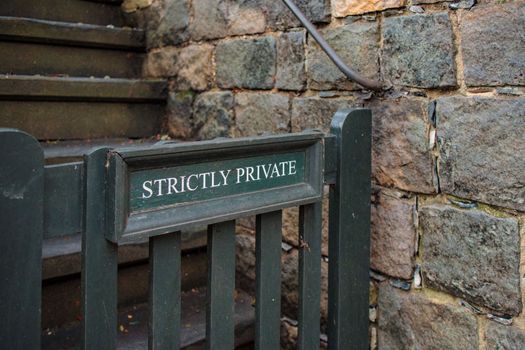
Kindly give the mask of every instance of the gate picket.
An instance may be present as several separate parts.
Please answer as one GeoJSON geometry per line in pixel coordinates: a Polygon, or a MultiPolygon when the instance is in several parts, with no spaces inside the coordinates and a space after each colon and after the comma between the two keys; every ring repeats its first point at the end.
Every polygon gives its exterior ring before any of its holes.
{"type": "Polygon", "coordinates": [[[180,339],[181,307],[180,297],[181,283],[181,231],[168,234],[149,238],[150,287],[149,304],[149,334],[148,345],[150,350],[175,350],[180,348],[180,339]]]}
{"type": "Polygon", "coordinates": [[[299,235],[301,247],[299,251],[299,299],[298,322],[298,349],[302,350],[311,349],[319,350],[320,336],[320,291],[321,269],[321,251],[322,229],[322,202],[317,202],[312,204],[301,206],[299,213],[299,235]]]}
{"type": "Polygon", "coordinates": [[[276,350],[280,348],[280,323],[281,301],[281,255],[282,223],[282,211],[275,211],[269,213],[261,214],[256,216],[256,313],[255,346],[256,350],[276,350]]]}
{"type": "Polygon", "coordinates": [[[117,256],[118,252],[117,245],[106,240],[103,234],[106,229],[106,179],[105,168],[108,149],[102,148],[93,152],[85,157],[85,165],[86,183],[84,195],[85,201],[84,225],[82,237],[82,272],[81,276],[83,308],[82,329],[82,348],[88,350],[116,350],[117,334],[117,256]]]}
{"type": "Polygon", "coordinates": [[[207,241],[208,257],[207,311],[206,320],[207,349],[211,350],[234,349],[234,302],[235,274],[235,220],[208,225],[208,237],[207,241]]]}

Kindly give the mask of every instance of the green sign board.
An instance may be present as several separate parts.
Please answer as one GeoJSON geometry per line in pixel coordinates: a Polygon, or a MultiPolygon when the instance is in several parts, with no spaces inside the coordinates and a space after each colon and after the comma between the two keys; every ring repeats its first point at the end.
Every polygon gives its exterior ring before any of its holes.
{"type": "Polygon", "coordinates": [[[263,156],[224,160],[156,169],[136,171],[130,174],[130,208],[131,212],[196,201],[235,195],[301,183],[305,180],[305,152],[295,152],[263,156]]]}
{"type": "Polygon", "coordinates": [[[140,149],[118,149],[110,152],[108,166],[108,239],[118,243],[132,242],[156,235],[172,232],[191,225],[214,223],[245,215],[252,215],[320,200],[322,192],[322,171],[323,167],[322,146],[323,134],[319,132],[304,133],[241,139],[224,139],[200,142],[164,144],[140,149]]]}

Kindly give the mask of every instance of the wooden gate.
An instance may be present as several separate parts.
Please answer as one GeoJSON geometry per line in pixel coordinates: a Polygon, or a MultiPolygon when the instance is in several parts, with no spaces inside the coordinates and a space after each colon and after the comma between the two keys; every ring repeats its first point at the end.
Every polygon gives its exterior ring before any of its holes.
{"type": "Polygon", "coordinates": [[[300,206],[299,236],[301,244],[299,260],[299,349],[319,349],[320,337],[321,249],[322,198],[324,185],[330,186],[329,225],[329,298],[328,343],[330,349],[368,349],[369,240],[370,220],[371,114],[369,110],[340,110],[334,115],[330,134],[314,131],[282,135],[185,143],[166,143],[158,145],[116,149],[100,148],[86,155],[83,162],[44,166],[43,153],[38,142],[28,134],[12,129],[0,129],[0,188],[2,195],[0,202],[1,231],[0,240],[0,344],[7,349],[39,349],[41,334],[41,241],[59,231],[80,229],[82,233],[82,300],[83,306],[82,349],[116,349],[117,329],[117,256],[119,245],[147,238],[150,248],[149,349],[179,349],[180,303],[181,229],[198,224],[208,225],[208,264],[206,342],[208,349],[234,349],[235,219],[256,214],[256,243],[255,348],[260,350],[279,349],[280,331],[281,221],[283,208],[300,206]]]}

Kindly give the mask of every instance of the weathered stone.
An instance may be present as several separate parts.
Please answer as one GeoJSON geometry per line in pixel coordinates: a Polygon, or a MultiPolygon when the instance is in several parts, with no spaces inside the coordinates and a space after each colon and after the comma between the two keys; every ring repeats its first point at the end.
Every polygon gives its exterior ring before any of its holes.
{"type": "Polygon", "coordinates": [[[334,0],[332,1],[334,16],[337,17],[344,17],[350,15],[356,15],[371,12],[381,11],[390,8],[395,8],[404,6],[407,0],[369,0],[365,1],[361,0],[334,0]]]}
{"type": "Polygon", "coordinates": [[[157,0],[144,10],[145,12],[146,36],[147,48],[153,48],[171,45],[177,45],[185,41],[189,38],[188,30],[189,18],[189,5],[188,0],[157,0]]]}
{"type": "Polygon", "coordinates": [[[276,86],[278,89],[289,90],[301,90],[304,88],[306,79],[304,62],[305,60],[305,43],[306,39],[305,30],[300,30],[281,34],[277,42],[277,61],[276,82],[276,86]]]}
{"type": "Polygon", "coordinates": [[[519,329],[515,327],[506,326],[493,322],[489,322],[486,330],[485,335],[487,343],[487,350],[509,350],[522,349],[525,344],[525,331],[519,329]]]}
{"type": "Polygon", "coordinates": [[[281,339],[280,350],[293,350],[297,349],[298,327],[284,321],[281,321],[281,339]]]}
{"type": "Polygon", "coordinates": [[[384,62],[385,78],[397,84],[416,87],[431,88],[456,86],[453,37],[451,22],[447,13],[432,14],[416,15],[385,18],[384,23],[382,62],[384,62]]]}
{"type": "Polygon", "coordinates": [[[412,278],[414,266],[417,237],[414,220],[415,201],[397,198],[385,191],[381,191],[376,194],[371,211],[372,218],[371,222],[371,267],[387,275],[407,280],[412,278]]]}
{"type": "Polygon", "coordinates": [[[520,239],[518,223],[515,218],[499,218],[477,210],[466,211],[443,205],[431,205],[421,208],[419,218],[422,231],[423,262],[422,267],[423,275],[426,285],[461,297],[474,304],[486,307],[498,313],[516,315],[521,311],[520,283],[519,265],[520,261],[520,239]]]}
{"type": "Polygon", "coordinates": [[[525,163],[522,158],[525,153],[525,98],[503,99],[472,97],[446,97],[438,100],[436,107],[437,133],[440,146],[440,168],[439,172],[441,189],[446,193],[491,204],[525,211],[525,163]]]}
{"type": "Polygon", "coordinates": [[[202,45],[191,45],[181,49],[176,60],[175,70],[176,72],[173,82],[175,89],[184,90],[188,89],[199,90],[204,90],[208,88],[213,75],[212,60],[213,46],[208,44],[204,44],[202,45]]]}
{"type": "Polygon", "coordinates": [[[186,90],[190,89],[199,91],[206,90],[209,86],[213,75],[212,60],[213,46],[208,44],[192,45],[182,48],[176,48],[172,47],[156,50],[149,53],[144,65],[144,75],[151,77],[173,78],[173,87],[178,90],[186,90]]]}
{"type": "Polygon", "coordinates": [[[127,13],[137,11],[137,10],[149,7],[153,2],[153,0],[123,0],[121,6],[122,11],[127,12],[127,13]]]}
{"type": "Polygon", "coordinates": [[[170,92],[167,102],[168,122],[168,129],[171,137],[186,139],[192,137],[193,133],[192,115],[193,109],[194,94],[189,91],[184,91],[180,92],[170,92]]]}
{"type": "MultiPolygon", "coordinates": [[[[300,26],[300,23],[282,1],[266,0],[257,0],[260,5],[267,14],[267,22],[268,28],[273,29],[282,30],[287,28],[300,26]]],[[[296,0],[294,2],[308,19],[313,23],[326,22],[330,22],[330,0],[296,0]]]]}
{"type": "Polygon", "coordinates": [[[436,193],[433,158],[429,144],[429,120],[427,114],[427,103],[422,99],[399,98],[395,100],[374,101],[370,102],[368,107],[372,109],[372,118],[373,122],[372,133],[372,173],[378,184],[408,191],[423,193],[436,193]]]}
{"type": "Polygon", "coordinates": [[[153,78],[166,77],[171,77],[176,75],[176,62],[179,49],[174,47],[168,47],[149,52],[143,64],[143,76],[153,78]]]}
{"type": "Polygon", "coordinates": [[[218,137],[225,137],[230,136],[230,128],[233,123],[233,93],[229,92],[207,92],[200,95],[196,98],[194,105],[193,123],[195,130],[197,139],[210,139],[218,137]]]}
{"type": "Polygon", "coordinates": [[[392,287],[387,283],[383,283],[380,287],[379,296],[378,349],[414,350],[425,349],[431,350],[452,349],[478,350],[478,328],[476,318],[466,310],[447,304],[440,304],[432,302],[419,293],[409,293],[392,287]]]}
{"type": "Polygon", "coordinates": [[[522,34],[525,27],[525,1],[514,1],[492,6],[483,6],[475,7],[470,11],[462,12],[460,20],[461,48],[464,64],[465,83],[470,86],[485,85],[525,85],[525,38],[522,34]]]}
{"type": "Polygon", "coordinates": [[[216,79],[219,86],[225,88],[231,88],[235,87],[257,89],[269,89],[273,87],[274,81],[276,62],[276,46],[274,37],[267,36],[255,39],[240,39],[224,41],[218,44],[216,50],[216,79]]]}
{"type": "Polygon", "coordinates": [[[263,133],[286,133],[290,131],[290,123],[289,100],[288,96],[277,94],[264,94],[249,92],[242,92],[235,95],[236,136],[252,136],[259,135],[263,133]]]}
{"type": "MultiPolygon", "coordinates": [[[[299,242],[299,207],[293,207],[283,210],[283,241],[284,241],[296,247],[299,247],[305,243],[308,244],[308,242],[299,242]]],[[[323,256],[328,256],[328,223],[329,207],[328,188],[325,188],[323,200],[322,229],[322,243],[321,252],[323,256]]]]}
{"type": "Polygon", "coordinates": [[[292,102],[292,132],[298,132],[310,128],[314,128],[321,129],[326,132],[329,131],[332,118],[335,112],[339,109],[344,108],[359,107],[360,104],[353,99],[328,99],[313,97],[308,97],[306,98],[295,98],[292,102]]]}
{"type": "MultiPolygon", "coordinates": [[[[336,28],[331,28],[319,31],[344,62],[366,77],[378,79],[379,73],[379,34],[377,22],[356,22],[336,28]]],[[[306,64],[307,68],[308,88],[319,90],[338,89],[349,90],[360,89],[359,85],[349,80],[334,64],[312,38],[309,37],[306,64]]]]}
{"type": "Polygon", "coordinates": [[[264,31],[266,26],[266,18],[263,7],[259,6],[257,0],[240,1],[230,0],[193,0],[193,20],[190,26],[191,35],[194,40],[213,39],[226,37],[232,35],[238,35],[260,33],[264,31]]]}

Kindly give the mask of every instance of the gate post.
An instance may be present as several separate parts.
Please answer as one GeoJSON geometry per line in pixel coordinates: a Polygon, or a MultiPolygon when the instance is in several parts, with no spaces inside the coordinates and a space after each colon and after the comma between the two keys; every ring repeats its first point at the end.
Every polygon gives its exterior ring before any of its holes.
{"type": "Polygon", "coordinates": [[[367,350],[369,346],[368,330],[369,322],[369,270],[370,248],[371,140],[371,111],[366,109],[339,110],[332,119],[331,132],[335,138],[335,146],[331,157],[335,162],[335,184],[330,184],[329,255],[328,345],[330,350],[367,350]]]}
{"type": "Polygon", "coordinates": [[[44,161],[43,152],[37,140],[23,132],[12,129],[0,129],[0,148],[2,152],[0,159],[0,277],[0,343],[3,349],[40,349],[41,327],[41,276],[43,223],[44,161]]]}

